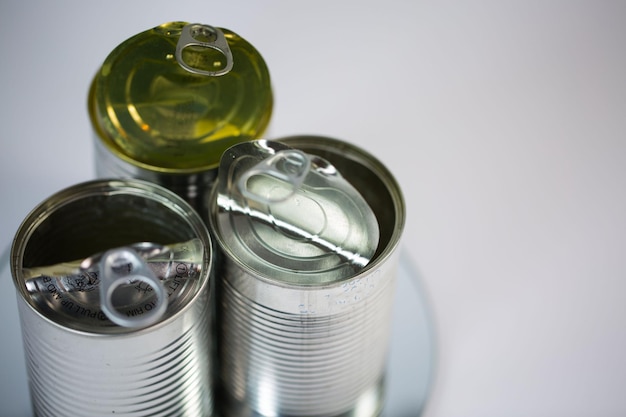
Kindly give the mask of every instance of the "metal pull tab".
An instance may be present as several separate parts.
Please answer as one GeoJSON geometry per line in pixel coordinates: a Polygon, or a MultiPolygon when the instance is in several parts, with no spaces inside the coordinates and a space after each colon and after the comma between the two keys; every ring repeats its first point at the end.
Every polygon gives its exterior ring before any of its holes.
{"type": "Polygon", "coordinates": [[[100,261],[101,285],[100,298],[101,308],[105,315],[114,323],[120,326],[135,328],[147,326],[154,323],[165,313],[167,306],[167,297],[160,281],[142,258],[131,248],[125,247],[105,252],[100,261]],[[122,314],[116,304],[124,304],[124,299],[115,292],[119,287],[133,283],[138,281],[147,284],[155,293],[155,301],[145,306],[145,314],[130,316],[122,314]]]}
{"type": "Polygon", "coordinates": [[[181,67],[190,72],[196,74],[210,76],[221,76],[226,74],[232,70],[233,66],[233,57],[227,41],[222,31],[214,27],[201,24],[189,24],[184,26],[180,35],[176,48],[175,56],[178,63],[181,67]],[[215,50],[221,53],[226,60],[225,66],[219,70],[213,71],[201,68],[186,61],[183,56],[183,51],[190,47],[197,47],[211,49],[215,50]]]}
{"type": "Polygon", "coordinates": [[[238,187],[240,191],[245,198],[267,204],[275,203],[284,201],[294,195],[301,186],[309,172],[311,165],[310,157],[303,152],[295,150],[283,150],[278,152],[274,155],[260,162],[250,169],[243,173],[238,182],[238,187]],[[272,187],[270,194],[261,193],[254,189],[250,183],[251,179],[260,176],[266,176],[275,178],[282,182],[283,187],[272,187]]]}

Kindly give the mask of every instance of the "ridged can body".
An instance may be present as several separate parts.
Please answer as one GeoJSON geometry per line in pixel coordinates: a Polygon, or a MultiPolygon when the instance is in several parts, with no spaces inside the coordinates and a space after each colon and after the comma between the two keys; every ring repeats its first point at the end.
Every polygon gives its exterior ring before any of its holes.
{"type": "Polygon", "coordinates": [[[212,293],[210,279],[212,264],[211,241],[203,222],[195,211],[179,197],[162,187],[138,180],[98,180],[75,185],[59,192],[38,205],[24,220],[15,237],[11,253],[11,269],[18,296],[18,307],[24,344],[30,392],[34,413],[38,416],[211,416],[213,412],[212,343],[211,331],[212,313],[209,300],[212,293]],[[138,241],[150,241],[166,244],[199,238],[204,248],[199,279],[189,282],[179,282],[166,289],[170,301],[163,317],[154,324],[137,329],[121,327],[108,322],[98,306],[89,307],[72,300],[50,286],[50,294],[33,294],[28,292],[23,273],[25,268],[84,257],[94,252],[138,241]]]}
{"type": "Polygon", "coordinates": [[[405,220],[404,200],[399,187],[389,171],[374,157],[353,145],[331,138],[302,136],[278,139],[289,146],[327,159],[357,188],[373,209],[380,226],[381,242],[373,259],[365,269],[350,278],[317,284],[301,285],[292,281],[281,280],[279,272],[271,276],[261,274],[247,266],[245,253],[230,251],[220,233],[215,205],[210,216],[211,226],[223,257],[216,275],[219,301],[217,305],[217,342],[220,361],[217,381],[223,416],[376,416],[382,411],[385,395],[385,378],[392,305],[394,296],[398,254],[397,250],[405,220]]]}
{"type": "Polygon", "coordinates": [[[122,158],[103,143],[100,134],[94,133],[94,149],[95,173],[97,178],[124,178],[144,180],[163,186],[181,197],[203,216],[208,212],[207,195],[217,177],[217,169],[211,169],[195,172],[164,172],[136,164],[122,158]]]}

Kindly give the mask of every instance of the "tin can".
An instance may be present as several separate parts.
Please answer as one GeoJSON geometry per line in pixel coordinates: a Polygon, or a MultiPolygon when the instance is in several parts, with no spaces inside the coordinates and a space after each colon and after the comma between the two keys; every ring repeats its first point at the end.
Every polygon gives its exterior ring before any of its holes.
{"type": "Polygon", "coordinates": [[[216,174],[215,169],[224,150],[236,143],[261,137],[269,123],[273,105],[273,98],[269,72],[263,57],[248,41],[228,29],[184,22],[170,22],[140,33],[124,41],[109,54],[94,78],[89,91],[88,104],[89,115],[95,134],[95,163],[97,176],[103,178],[138,178],[157,183],[175,192],[201,212],[208,193],[216,174]]]}
{"type": "MultiPolygon", "coordinates": [[[[209,416],[213,413],[211,310],[210,305],[212,256],[211,241],[204,222],[186,202],[164,187],[138,180],[95,180],[72,186],[46,199],[27,216],[17,231],[11,250],[11,270],[18,297],[18,307],[24,344],[32,405],[37,416],[209,416]],[[175,274],[159,294],[167,298],[167,308],[154,320],[136,327],[120,326],[108,319],[101,306],[94,304],[90,284],[85,281],[71,295],[45,275],[38,286],[28,277],[28,271],[44,266],[82,258],[136,242],[163,243],[197,241],[197,259],[193,261],[194,274],[187,273],[192,264],[170,262],[168,268],[175,274]]],[[[127,310],[128,321],[133,316],[147,315],[154,306],[154,300],[127,310]]],[[[149,294],[150,288],[139,282],[133,292],[149,294]]],[[[92,278],[92,288],[98,283],[97,276],[86,274],[85,278],[92,278]]]]}
{"type": "MultiPolygon", "coordinates": [[[[217,348],[220,359],[217,383],[222,413],[226,416],[375,416],[381,413],[385,396],[385,379],[391,315],[398,261],[398,247],[405,221],[405,204],[400,188],[389,170],[372,155],[353,145],[337,139],[315,136],[295,136],[276,140],[289,146],[328,161],[355,187],[374,212],[379,228],[379,243],[371,260],[364,268],[348,276],[335,274],[335,266],[314,273],[315,279],[299,278],[298,270],[288,270],[279,264],[272,270],[256,268],[258,253],[241,249],[259,236],[237,232],[236,223],[217,207],[217,185],[211,195],[210,227],[222,253],[223,260],[217,275],[217,348]],[[231,238],[234,233],[243,244],[234,251],[231,238]]],[[[279,252],[279,248],[265,247],[268,252],[279,252]]],[[[362,221],[353,217],[352,222],[362,221]]]]}

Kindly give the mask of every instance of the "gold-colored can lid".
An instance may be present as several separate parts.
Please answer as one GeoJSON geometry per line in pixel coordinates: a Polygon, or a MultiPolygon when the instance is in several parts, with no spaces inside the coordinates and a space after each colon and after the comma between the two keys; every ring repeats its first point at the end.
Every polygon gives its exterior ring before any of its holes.
{"type": "Polygon", "coordinates": [[[88,100],[89,113],[93,127],[104,144],[119,157],[140,167],[163,172],[195,172],[217,167],[222,153],[232,145],[261,137],[270,121],[273,105],[273,97],[269,72],[266,63],[260,54],[249,42],[230,30],[201,24],[191,24],[184,22],[170,22],[138,34],[123,42],[108,55],[92,83],[88,100]]]}

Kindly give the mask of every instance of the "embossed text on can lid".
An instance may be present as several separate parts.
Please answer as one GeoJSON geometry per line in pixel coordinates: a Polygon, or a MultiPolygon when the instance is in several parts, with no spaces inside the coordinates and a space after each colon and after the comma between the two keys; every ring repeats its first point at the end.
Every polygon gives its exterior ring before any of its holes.
{"type": "Polygon", "coordinates": [[[249,42],[230,30],[201,24],[191,24],[184,22],[171,22],[140,33],[123,42],[109,54],[93,81],[88,100],[91,121],[101,140],[122,159],[145,168],[166,172],[194,172],[216,167],[223,152],[234,144],[260,137],[268,125],[272,111],[273,101],[269,71],[261,55],[249,42]]]}

